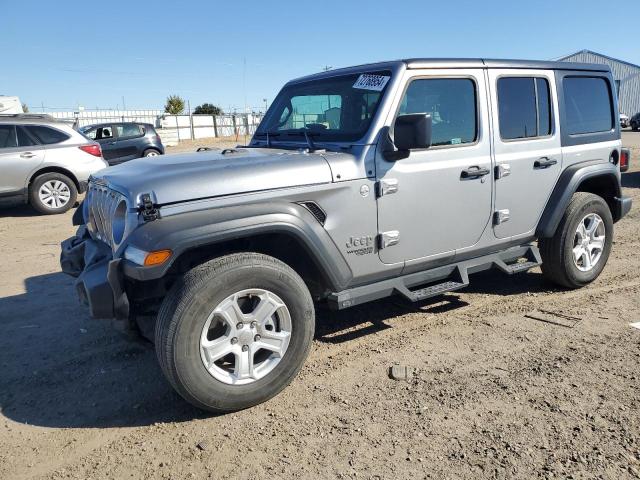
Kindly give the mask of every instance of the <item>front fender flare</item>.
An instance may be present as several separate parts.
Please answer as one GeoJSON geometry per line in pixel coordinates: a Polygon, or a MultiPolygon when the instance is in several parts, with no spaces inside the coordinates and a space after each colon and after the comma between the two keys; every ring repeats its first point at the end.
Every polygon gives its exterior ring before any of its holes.
{"type": "MultiPolygon", "coordinates": [[[[620,179],[617,166],[611,163],[595,162],[585,162],[571,165],[562,172],[550,197],[536,229],[536,236],[539,238],[548,238],[553,236],[573,195],[584,181],[596,177],[602,177],[614,182],[615,188],[615,196],[617,199],[621,198],[620,179]]],[[[617,219],[614,214],[614,220],[619,220],[617,219]]]]}
{"type": "Polygon", "coordinates": [[[169,248],[173,252],[170,262],[156,267],[141,267],[129,261],[123,262],[125,275],[138,280],[150,280],[162,277],[180,255],[191,249],[208,245],[212,245],[265,233],[283,233],[292,236],[302,244],[314,261],[328,282],[331,288],[339,291],[348,285],[353,275],[349,266],[326,230],[307,209],[295,203],[283,202],[267,202],[209,209],[179,214],[166,217],[144,224],[132,233],[116,253],[116,257],[123,256],[127,245],[132,245],[147,252],[169,248]]]}

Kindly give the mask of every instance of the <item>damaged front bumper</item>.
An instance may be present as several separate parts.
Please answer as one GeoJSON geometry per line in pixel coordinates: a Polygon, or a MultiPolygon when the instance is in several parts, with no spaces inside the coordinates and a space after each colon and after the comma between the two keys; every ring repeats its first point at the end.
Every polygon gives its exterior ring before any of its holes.
{"type": "Polygon", "coordinates": [[[124,283],[121,265],[122,258],[113,259],[112,252],[108,246],[102,242],[92,239],[85,225],[81,225],[75,236],[62,242],[60,262],[63,272],[77,278],[75,286],[81,302],[89,307],[92,318],[126,320],[129,315],[129,302],[124,289],[124,283]]]}

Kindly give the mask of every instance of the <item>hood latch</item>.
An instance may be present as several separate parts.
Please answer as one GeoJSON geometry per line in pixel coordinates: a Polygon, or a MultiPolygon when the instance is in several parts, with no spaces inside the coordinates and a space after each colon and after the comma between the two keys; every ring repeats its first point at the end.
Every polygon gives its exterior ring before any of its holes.
{"type": "Polygon", "coordinates": [[[160,218],[160,213],[158,209],[154,205],[151,199],[150,194],[146,193],[141,195],[141,204],[140,209],[142,216],[145,221],[152,221],[156,220],[160,218]]]}

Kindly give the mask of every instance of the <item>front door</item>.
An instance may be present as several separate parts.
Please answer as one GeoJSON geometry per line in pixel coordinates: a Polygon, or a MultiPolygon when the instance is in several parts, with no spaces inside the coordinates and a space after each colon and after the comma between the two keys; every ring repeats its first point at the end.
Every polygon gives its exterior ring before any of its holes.
{"type": "Polygon", "coordinates": [[[561,144],[557,111],[557,97],[554,72],[549,70],[489,70],[489,77],[492,103],[498,107],[493,110],[495,160],[496,164],[495,201],[496,216],[494,230],[497,238],[532,235],[561,171],[562,163],[561,144]]]}
{"type": "Polygon", "coordinates": [[[378,200],[378,218],[381,240],[397,237],[398,243],[380,249],[379,256],[384,263],[391,264],[405,261],[419,264],[430,260],[453,255],[456,250],[472,246],[477,243],[490,221],[492,210],[492,162],[490,144],[489,119],[484,71],[480,69],[457,69],[453,70],[411,70],[406,72],[408,86],[394,101],[393,113],[387,121],[392,126],[398,114],[427,113],[432,116],[432,146],[427,149],[411,151],[410,157],[392,162],[385,160],[381,152],[377,152],[377,176],[382,185],[396,184],[395,193],[383,193],[378,200]]]}
{"type": "Polygon", "coordinates": [[[113,164],[117,162],[118,153],[117,149],[115,132],[114,131],[113,125],[100,125],[83,132],[85,136],[99,143],[102,151],[103,157],[108,163],[113,164]]]}

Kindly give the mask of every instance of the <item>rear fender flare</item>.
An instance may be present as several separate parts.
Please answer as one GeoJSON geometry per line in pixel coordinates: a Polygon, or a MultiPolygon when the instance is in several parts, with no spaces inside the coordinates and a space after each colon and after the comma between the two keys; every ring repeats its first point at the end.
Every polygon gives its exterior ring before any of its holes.
{"type": "MultiPolygon", "coordinates": [[[[584,162],[586,163],[575,164],[568,167],[562,172],[547,203],[536,230],[536,236],[539,238],[549,238],[553,236],[572,197],[575,192],[579,191],[581,185],[584,181],[598,177],[602,177],[603,181],[612,182],[615,186],[615,197],[620,199],[621,195],[619,174],[617,166],[611,163],[595,162],[584,162]]],[[[614,212],[614,221],[618,220],[614,212]]],[[[612,199],[606,199],[610,204],[612,199]]]]}

